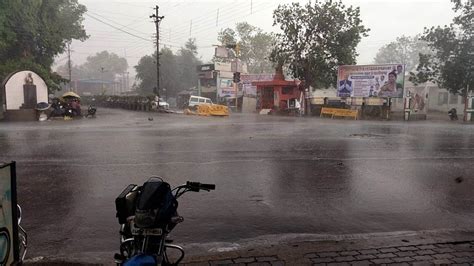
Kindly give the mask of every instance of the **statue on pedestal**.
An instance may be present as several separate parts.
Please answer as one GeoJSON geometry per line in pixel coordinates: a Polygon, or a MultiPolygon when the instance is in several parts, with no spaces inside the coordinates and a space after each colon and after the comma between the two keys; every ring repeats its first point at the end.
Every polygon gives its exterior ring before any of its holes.
{"type": "Polygon", "coordinates": [[[35,85],[33,80],[32,73],[31,72],[26,75],[26,76],[24,80],[25,82],[23,86],[24,98],[24,103],[21,108],[24,109],[33,109],[36,107],[37,101],[36,85],[35,85]]]}

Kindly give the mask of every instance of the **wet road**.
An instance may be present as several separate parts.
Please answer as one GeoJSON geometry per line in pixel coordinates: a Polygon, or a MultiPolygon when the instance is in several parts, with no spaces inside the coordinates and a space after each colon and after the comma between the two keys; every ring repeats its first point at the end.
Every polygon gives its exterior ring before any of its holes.
{"type": "Polygon", "coordinates": [[[415,122],[347,121],[313,118],[299,118],[250,115],[237,115],[227,118],[193,117],[183,115],[157,114],[100,109],[98,118],[69,121],[0,123],[0,161],[18,161],[18,197],[24,211],[23,222],[30,239],[29,257],[89,252],[116,252],[118,247],[118,225],[115,215],[114,199],[128,183],[143,183],[149,176],[160,175],[174,186],[190,180],[217,184],[217,190],[210,193],[187,193],[180,201],[180,213],[186,220],[175,229],[174,238],[180,243],[229,242],[265,235],[286,234],[351,234],[410,230],[473,229],[474,211],[474,126],[431,121],[415,122]],[[455,181],[462,176],[461,184],[455,181]]]}

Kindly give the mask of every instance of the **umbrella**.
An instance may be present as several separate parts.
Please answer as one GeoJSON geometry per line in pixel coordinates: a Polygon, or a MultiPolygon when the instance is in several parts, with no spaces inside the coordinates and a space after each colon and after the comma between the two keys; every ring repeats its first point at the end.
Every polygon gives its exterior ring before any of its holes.
{"type": "Polygon", "coordinates": [[[48,109],[52,106],[51,105],[45,102],[41,102],[36,105],[36,109],[39,111],[43,111],[48,109]]]}
{"type": "Polygon", "coordinates": [[[79,98],[81,97],[77,94],[71,91],[67,92],[62,95],[62,98],[72,97],[75,98],[79,98]]]}

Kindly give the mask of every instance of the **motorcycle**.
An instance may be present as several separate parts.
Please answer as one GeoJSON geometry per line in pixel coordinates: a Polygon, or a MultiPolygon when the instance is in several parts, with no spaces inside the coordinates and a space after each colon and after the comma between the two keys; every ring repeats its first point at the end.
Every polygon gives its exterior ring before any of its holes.
{"type": "Polygon", "coordinates": [[[177,213],[178,203],[177,199],[187,192],[198,192],[202,190],[209,191],[216,189],[214,184],[204,184],[197,182],[189,182],[171,189],[170,185],[159,177],[152,177],[141,186],[131,184],[126,187],[115,200],[118,221],[120,225],[120,253],[115,254],[114,258],[117,265],[131,266],[134,265],[178,265],[184,257],[185,253],[183,248],[177,245],[171,244],[172,240],[167,237],[176,225],[184,221],[184,218],[177,213]],[[178,258],[172,263],[166,251],[170,249],[177,250],[180,254],[178,258]]]}
{"type": "Polygon", "coordinates": [[[452,109],[448,111],[448,115],[450,118],[450,120],[458,120],[457,111],[455,108],[452,108],[452,109]]]}
{"type": "Polygon", "coordinates": [[[20,262],[23,262],[25,258],[27,250],[27,234],[25,230],[21,225],[22,214],[22,210],[20,206],[21,205],[17,205],[18,215],[18,220],[17,218],[18,223],[19,245],[19,250],[20,258],[20,262]]]}
{"type": "MultiPolygon", "coordinates": [[[[25,230],[21,225],[22,215],[22,211],[21,207],[17,203],[17,211],[18,245],[18,261],[17,261],[11,265],[21,265],[25,258],[27,250],[27,234],[25,230]]],[[[6,265],[9,260],[9,255],[10,257],[12,247],[11,246],[11,236],[12,232],[11,232],[5,227],[0,227],[0,265],[6,265]]],[[[1,209],[1,204],[0,207],[1,209]]]]}
{"type": "Polygon", "coordinates": [[[90,117],[95,118],[95,116],[97,109],[95,106],[91,105],[89,105],[87,113],[85,117],[88,118],[86,117],[92,116],[90,117]]]}

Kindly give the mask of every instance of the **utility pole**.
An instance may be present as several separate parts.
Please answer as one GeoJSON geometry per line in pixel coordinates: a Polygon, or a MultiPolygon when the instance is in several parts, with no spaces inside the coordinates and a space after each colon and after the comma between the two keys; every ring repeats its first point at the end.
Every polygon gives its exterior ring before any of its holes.
{"type": "Polygon", "coordinates": [[[72,91],[71,84],[72,75],[71,64],[71,51],[70,46],[71,42],[68,42],[67,46],[68,60],[68,66],[69,82],[69,91],[72,91]]]}
{"type": "Polygon", "coordinates": [[[128,93],[129,89],[129,73],[127,70],[126,75],[126,90],[128,93]]]}
{"type": "Polygon", "coordinates": [[[473,110],[472,107],[472,100],[473,98],[470,94],[469,88],[469,84],[466,85],[465,93],[464,98],[465,96],[464,117],[464,122],[470,122],[473,110]]]}
{"type": "Polygon", "coordinates": [[[104,67],[102,67],[100,68],[101,74],[101,91],[102,89],[101,93],[104,93],[104,83],[103,76],[105,69],[104,71],[104,67]]]}
{"type": "Polygon", "coordinates": [[[153,14],[149,17],[154,19],[154,21],[156,28],[156,43],[157,63],[156,61],[157,69],[157,85],[154,89],[154,94],[160,97],[159,93],[160,83],[160,76],[159,72],[160,64],[159,59],[160,55],[159,48],[159,25],[162,19],[164,19],[164,16],[159,16],[159,7],[157,4],[154,9],[155,9],[155,14],[153,14]]]}

